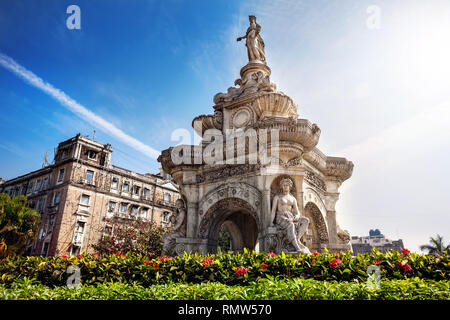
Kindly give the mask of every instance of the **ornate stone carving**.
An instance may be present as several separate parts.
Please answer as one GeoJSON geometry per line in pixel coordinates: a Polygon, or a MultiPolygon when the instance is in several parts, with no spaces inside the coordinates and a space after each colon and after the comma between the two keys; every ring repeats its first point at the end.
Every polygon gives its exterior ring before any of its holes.
{"type": "Polygon", "coordinates": [[[234,183],[222,184],[204,196],[199,202],[199,213],[203,212],[204,216],[206,216],[209,209],[221,200],[228,198],[231,198],[243,200],[247,204],[251,206],[253,212],[259,212],[262,197],[260,191],[254,187],[246,183],[242,182],[236,182],[234,183]]]}
{"type": "MultiPolygon", "coordinates": [[[[164,236],[163,240],[163,244],[162,255],[169,255],[178,254],[176,247],[176,238],[186,237],[186,210],[184,202],[182,199],[177,199],[176,204],[177,208],[175,214],[171,214],[170,221],[173,225],[173,231],[170,233],[164,236]]],[[[179,251],[183,248],[178,248],[179,251]]]]}
{"type": "Polygon", "coordinates": [[[306,171],[305,179],[307,182],[321,190],[326,191],[326,186],[323,180],[318,177],[314,173],[310,171],[306,171]]]}
{"type": "MultiPolygon", "coordinates": [[[[264,72],[260,70],[255,71],[247,73],[242,78],[235,80],[235,85],[240,87],[229,87],[226,93],[217,93],[214,97],[214,103],[217,104],[235,101],[239,98],[246,96],[253,93],[262,92],[274,92],[276,89],[276,85],[270,81],[269,75],[264,72]]],[[[266,66],[265,69],[269,69],[266,66]]]]}
{"type": "Polygon", "coordinates": [[[339,225],[340,224],[336,223],[337,229],[337,235],[339,239],[342,243],[346,244],[350,242],[350,235],[348,231],[346,230],[342,230],[339,225]]]}
{"type": "Polygon", "coordinates": [[[308,229],[309,219],[305,217],[301,217],[298,208],[296,198],[289,193],[293,183],[291,179],[286,178],[280,181],[280,186],[282,189],[282,193],[275,196],[273,200],[271,216],[271,224],[275,219],[275,225],[278,235],[278,251],[294,252],[301,253],[310,253],[309,249],[300,241],[302,237],[308,229]]]}
{"type": "Polygon", "coordinates": [[[206,171],[196,175],[196,183],[200,183],[212,181],[216,181],[228,177],[233,176],[237,176],[242,175],[248,173],[255,172],[260,169],[260,164],[243,164],[241,165],[223,165],[218,167],[214,167],[214,169],[206,171]]]}

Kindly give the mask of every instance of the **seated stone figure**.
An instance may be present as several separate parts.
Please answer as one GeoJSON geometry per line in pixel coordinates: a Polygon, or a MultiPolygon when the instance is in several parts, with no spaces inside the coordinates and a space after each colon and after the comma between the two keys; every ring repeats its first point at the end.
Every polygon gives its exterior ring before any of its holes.
{"type": "Polygon", "coordinates": [[[176,206],[177,208],[175,213],[170,216],[170,221],[173,225],[173,229],[171,233],[168,234],[163,237],[163,244],[162,255],[175,255],[176,238],[186,237],[186,222],[185,224],[186,212],[184,202],[181,198],[176,201],[176,206]]]}
{"type": "Polygon", "coordinates": [[[291,179],[287,178],[281,180],[280,185],[282,192],[274,197],[271,214],[271,223],[275,222],[275,226],[280,234],[278,236],[281,240],[279,251],[292,252],[290,248],[284,247],[281,243],[286,242],[294,248],[294,252],[299,253],[310,253],[309,249],[299,241],[307,230],[309,223],[309,219],[305,217],[301,217],[298,207],[296,198],[290,194],[293,183],[291,179]]]}

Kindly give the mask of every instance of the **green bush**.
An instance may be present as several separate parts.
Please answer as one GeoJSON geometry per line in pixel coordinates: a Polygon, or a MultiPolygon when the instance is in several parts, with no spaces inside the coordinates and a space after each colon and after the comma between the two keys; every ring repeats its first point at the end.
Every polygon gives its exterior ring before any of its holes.
{"type": "Polygon", "coordinates": [[[134,283],[144,286],[177,282],[188,283],[219,282],[228,285],[244,285],[274,276],[277,280],[299,278],[326,281],[345,281],[366,282],[368,277],[367,270],[370,265],[378,265],[382,279],[403,279],[418,278],[438,281],[449,280],[450,268],[449,256],[445,254],[439,256],[402,253],[391,251],[387,253],[374,252],[353,257],[350,253],[333,254],[329,253],[304,255],[282,255],[275,256],[265,253],[245,252],[241,254],[227,253],[212,255],[186,254],[182,257],[148,259],[140,255],[120,255],[96,256],[84,255],[65,257],[19,257],[2,259],[0,263],[0,283],[10,286],[18,279],[26,277],[46,286],[65,286],[69,275],[66,271],[71,264],[80,267],[81,283],[86,285],[110,282],[134,283]]]}
{"type": "Polygon", "coordinates": [[[21,299],[60,300],[138,300],[142,299],[149,300],[325,300],[413,300],[450,299],[450,282],[426,280],[415,278],[403,280],[382,280],[380,289],[369,289],[364,283],[331,281],[327,282],[310,279],[291,279],[277,280],[270,278],[257,282],[251,282],[245,286],[230,286],[216,282],[196,284],[171,283],[146,287],[141,286],[135,283],[130,284],[118,283],[98,283],[94,285],[82,285],[76,289],[70,289],[66,287],[60,287],[50,288],[27,278],[23,278],[13,283],[10,288],[0,284],[0,299],[16,300],[21,299]]]}

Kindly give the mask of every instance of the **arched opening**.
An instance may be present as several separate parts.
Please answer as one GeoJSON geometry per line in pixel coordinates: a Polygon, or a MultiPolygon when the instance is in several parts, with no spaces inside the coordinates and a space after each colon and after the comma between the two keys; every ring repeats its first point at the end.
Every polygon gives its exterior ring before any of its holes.
{"type": "Polygon", "coordinates": [[[246,248],[250,250],[256,249],[259,231],[257,217],[250,205],[241,199],[233,198],[224,199],[213,205],[203,217],[200,227],[200,237],[208,239],[208,252],[215,253],[219,245],[226,247],[226,243],[219,242],[226,239],[229,234],[230,242],[229,247],[231,251],[241,252],[246,248]],[[222,233],[223,239],[219,238],[222,233]]]}
{"type": "Polygon", "coordinates": [[[320,251],[321,249],[321,245],[329,242],[328,232],[326,224],[322,214],[320,210],[317,205],[309,201],[305,206],[304,210],[304,214],[310,221],[308,228],[307,234],[303,237],[308,247],[313,250],[320,251]]]}

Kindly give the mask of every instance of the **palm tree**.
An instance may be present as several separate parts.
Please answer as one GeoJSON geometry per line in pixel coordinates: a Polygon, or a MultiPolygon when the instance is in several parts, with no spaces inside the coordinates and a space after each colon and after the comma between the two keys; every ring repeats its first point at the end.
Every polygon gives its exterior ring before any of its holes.
{"type": "Polygon", "coordinates": [[[427,250],[429,255],[430,254],[434,254],[439,255],[443,254],[444,251],[447,251],[447,253],[450,253],[450,245],[445,246],[443,240],[443,236],[437,234],[436,238],[430,237],[430,244],[425,245],[421,245],[420,248],[423,251],[427,250]]]}

